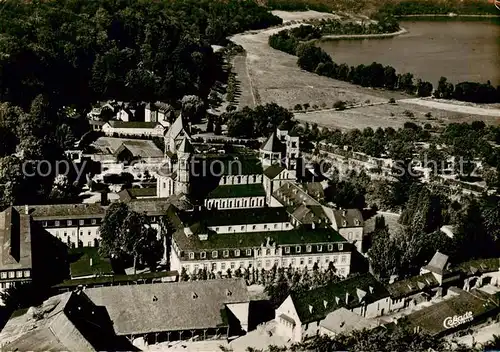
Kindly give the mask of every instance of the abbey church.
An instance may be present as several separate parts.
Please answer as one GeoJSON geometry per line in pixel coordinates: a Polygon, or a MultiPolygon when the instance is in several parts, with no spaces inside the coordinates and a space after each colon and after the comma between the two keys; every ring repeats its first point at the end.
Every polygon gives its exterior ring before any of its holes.
{"type": "Polygon", "coordinates": [[[170,269],[183,270],[191,274],[204,270],[225,275],[227,271],[263,269],[268,270],[275,266],[291,267],[300,269],[317,267],[324,269],[334,266],[340,275],[347,276],[351,270],[351,255],[354,250],[362,251],[363,231],[363,220],[359,211],[342,211],[320,204],[298,181],[301,161],[300,152],[300,138],[281,126],[263,143],[258,152],[244,148],[235,153],[225,153],[207,149],[206,145],[194,146],[186,124],[180,115],[165,135],[165,148],[166,166],[157,176],[157,197],[164,198],[181,195],[185,195],[198,204],[193,211],[184,211],[170,206],[167,216],[174,227],[169,255],[170,269]]]}

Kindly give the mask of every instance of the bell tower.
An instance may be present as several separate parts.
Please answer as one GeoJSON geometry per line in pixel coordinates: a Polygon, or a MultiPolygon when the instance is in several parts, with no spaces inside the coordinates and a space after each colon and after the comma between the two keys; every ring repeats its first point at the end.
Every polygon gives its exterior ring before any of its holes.
{"type": "Polygon", "coordinates": [[[177,167],[175,194],[189,194],[190,190],[191,164],[192,156],[194,152],[194,148],[187,137],[184,137],[177,151],[177,156],[178,160],[177,167]]]}

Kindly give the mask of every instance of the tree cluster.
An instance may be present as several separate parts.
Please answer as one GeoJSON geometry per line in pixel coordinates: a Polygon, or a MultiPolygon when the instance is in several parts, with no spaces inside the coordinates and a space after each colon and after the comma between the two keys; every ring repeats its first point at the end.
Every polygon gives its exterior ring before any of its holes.
{"type": "Polygon", "coordinates": [[[138,264],[146,264],[152,271],[156,271],[157,263],[160,260],[164,250],[162,241],[158,236],[156,229],[153,228],[149,219],[146,215],[130,210],[126,204],[121,202],[117,202],[112,204],[107,210],[100,228],[100,232],[101,240],[99,250],[100,255],[125,263],[132,260],[135,271],[138,264]]]}
{"type": "Polygon", "coordinates": [[[194,94],[205,98],[215,79],[217,60],[209,44],[225,43],[227,36],[249,29],[258,29],[282,23],[280,19],[252,1],[240,1],[232,0],[223,2],[186,0],[166,2],[64,0],[55,2],[27,2],[7,1],[3,4],[0,19],[3,25],[3,32],[0,41],[0,66],[3,73],[0,82],[0,98],[25,107],[37,94],[46,94],[60,106],[74,106],[86,108],[93,101],[110,99],[148,101],[175,101],[186,95],[194,94]]]}
{"type": "Polygon", "coordinates": [[[256,138],[270,135],[279,126],[283,124],[292,126],[293,113],[274,103],[264,105],[260,105],[252,109],[248,107],[245,107],[241,110],[222,114],[220,119],[227,124],[228,135],[233,137],[252,138],[256,138]]]}
{"type": "Polygon", "coordinates": [[[406,0],[401,2],[386,3],[381,7],[380,11],[384,13],[389,13],[395,16],[416,15],[438,14],[447,15],[451,13],[466,15],[472,15],[491,14],[495,15],[498,13],[492,3],[474,0],[456,1],[415,0],[406,0]]]}
{"type": "MultiPolygon", "coordinates": [[[[395,69],[391,66],[387,66],[374,62],[369,65],[350,66],[346,63],[340,64],[335,63],[325,51],[311,43],[304,43],[303,38],[295,36],[291,30],[283,30],[269,37],[269,44],[272,48],[283,51],[298,57],[297,63],[300,68],[320,75],[348,82],[365,87],[383,88],[391,90],[397,90],[420,97],[427,97],[433,94],[433,83],[419,79],[415,81],[413,73],[397,74],[395,69]]],[[[489,81],[485,84],[474,82],[460,82],[455,87],[442,76],[433,96],[444,99],[451,99],[479,103],[491,103],[500,102],[500,86],[494,88],[489,81]]],[[[308,29],[309,33],[314,33],[312,29],[308,29]]],[[[324,30],[320,26],[320,33],[324,30]]]]}
{"type": "MultiPolygon", "coordinates": [[[[422,332],[416,332],[398,324],[396,327],[388,329],[386,328],[379,328],[372,330],[356,330],[347,334],[339,334],[333,337],[326,335],[320,334],[312,336],[300,343],[296,343],[288,347],[283,347],[271,346],[264,351],[268,352],[280,352],[291,351],[295,352],[304,351],[378,351],[397,352],[438,350],[440,351],[449,349],[450,344],[442,338],[438,337],[434,337],[422,332]]],[[[260,352],[255,349],[249,349],[249,352],[260,352]]]]}

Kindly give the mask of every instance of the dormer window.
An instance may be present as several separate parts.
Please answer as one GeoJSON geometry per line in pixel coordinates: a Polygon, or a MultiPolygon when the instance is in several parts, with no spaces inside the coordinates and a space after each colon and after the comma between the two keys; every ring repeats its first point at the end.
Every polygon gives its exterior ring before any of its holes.
{"type": "Polygon", "coordinates": [[[60,226],[60,221],[56,220],[55,222],[55,226],[60,226]]]}
{"type": "Polygon", "coordinates": [[[201,252],[200,255],[201,260],[202,259],[206,259],[206,252],[201,252]]]}
{"type": "Polygon", "coordinates": [[[301,251],[301,247],[300,246],[296,246],[295,251],[297,252],[295,253],[300,253],[301,251]]]}
{"type": "Polygon", "coordinates": [[[224,258],[225,257],[229,257],[229,250],[224,250],[223,253],[224,258]]]}
{"type": "Polygon", "coordinates": [[[343,244],[339,244],[338,247],[339,251],[342,251],[343,249],[343,244]]]}
{"type": "Polygon", "coordinates": [[[360,225],[360,221],[357,219],[355,219],[354,222],[355,225],[358,226],[360,225]]]}
{"type": "Polygon", "coordinates": [[[213,251],[212,254],[212,258],[217,258],[218,256],[218,252],[217,251],[213,251]]]}
{"type": "Polygon", "coordinates": [[[82,226],[84,225],[84,220],[79,220],[79,225],[82,226]]]}
{"type": "Polygon", "coordinates": [[[235,257],[239,257],[240,255],[240,250],[236,249],[234,252],[235,257]]]}
{"type": "Polygon", "coordinates": [[[47,221],[43,221],[43,227],[47,227],[48,225],[47,221]]]}
{"type": "Polygon", "coordinates": [[[288,254],[290,253],[290,247],[285,247],[285,253],[288,254]]]}
{"type": "Polygon", "coordinates": [[[346,220],[344,220],[343,219],[342,224],[343,227],[347,226],[347,224],[346,220]]]}
{"type": "Polygon", "coordinates": [[[192,260],[196,257],[195,256],[194,252],[190,252],[189,255],[189,259],[192,260]]]}
{"type": "Polygon", "coordinates": [[[252,254],[252,250],[251,249],[247,249],[246,251],[246,255],[249,256],[253,255],[252,254]]]}
{"type": "Polygon", "coordinates": [[[271,250],[270,249],[266,249],[266,255],[269,255],[267,256],[271,255],[271,250]]]}
{"type": "Polygon", "coordinates": [[[97,224],[97,220],[96,219],[92,219],[91,221],[92,225],[96,225],[97,224]]]}
{"type": "Polygon", "coordinates": [[[322,252],[322,245],[317,245],[317,250],[318,252],[322,252]]]}
{"type": "Polygon", "coordinates": [[[72,226],[72,220],[67,220],[67,226],[72,226]]]}
{"type": "Polygon", "coordinates": [[[333,251],[333,246],[334,245],[330,244],[328,246],[328,251],[333,251]]]}
{"type": "Polygon", "coordinates": [[[266,229],[267,229],[267,224],[264,224],[263,228],[266,229]]]}
{"type": "Polygon", "coordinates": [[[312,246],[311,245],[307,245],[306,247],[306,251],[309,252],[313,251],[312,250],[312,246]]]}

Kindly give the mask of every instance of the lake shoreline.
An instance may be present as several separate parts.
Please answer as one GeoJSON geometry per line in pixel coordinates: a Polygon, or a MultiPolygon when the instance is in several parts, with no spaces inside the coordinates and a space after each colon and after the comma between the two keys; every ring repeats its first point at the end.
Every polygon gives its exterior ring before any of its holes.
{"type": "Polygon", "coordinates": [[[395,17],[399,19],[413,18],[417,18],[421,17],[427,19],[435,17],[440,18],[500,18],[500,15],[470,15],[452,14],[454,15],[446,14],[415,14],[411,15],[400,15],[395,17]]]}
{"type": "Polygon", "coordinates": [[[390,33],[368,34],[352,35],[346,34],[348,35],[337,35],[333,34],[329,35],[324,35],[320,38],[311,40],[312,42],[316,41],[320,41],[343,40],[352,40],[373,39],[390,38],[404,34],[409,32],[405,28],[401,28],[398,31],[390,33]]]}

